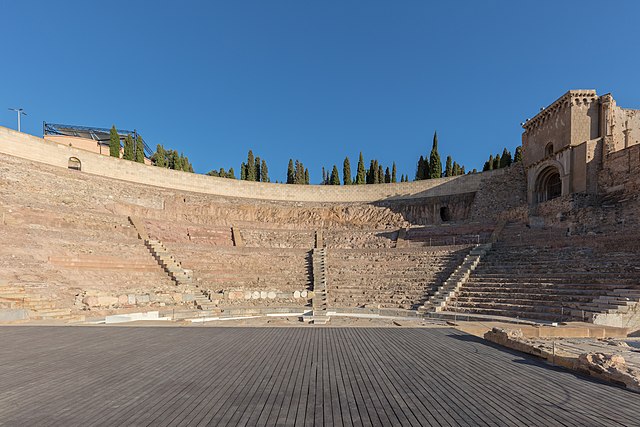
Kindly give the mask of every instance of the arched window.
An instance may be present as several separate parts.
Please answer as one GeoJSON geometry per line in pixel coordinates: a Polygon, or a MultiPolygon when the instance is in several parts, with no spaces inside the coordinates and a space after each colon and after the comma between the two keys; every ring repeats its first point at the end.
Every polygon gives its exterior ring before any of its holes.
{"type": "Polygon", "coordinates": [[[545,157],[548,156],[550,156],[554,154],[554,151],[553,142],[550,142],[546,145],[545,150],[545,157]]]}
{"type": "Polygon", "coordinates": [[[537,202],[543,202],[562,196],[562,183],[558,169],[554,166],[549,166],[541,171],[536,179],[535,196],[537,202]]]}
{"type": "Polygon", "coordinates": [[[81,162],[78,158],[74,157],[70,157],[68,161],[68,169],[77,170],[77,171],[81,171],[81,162]]]}

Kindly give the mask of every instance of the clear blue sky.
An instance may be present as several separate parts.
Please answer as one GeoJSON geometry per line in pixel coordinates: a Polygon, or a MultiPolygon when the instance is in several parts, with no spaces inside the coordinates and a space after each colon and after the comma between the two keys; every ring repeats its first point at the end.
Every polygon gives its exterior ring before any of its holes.
{"type": "Polygon", "coordinates": [[[2,1],[0,84],[0,125],[15,127],[15,115],[8,107],[26,108],[22,130],[41,137],[43,122],[137,129],[154,148],[157,143],[185,152],[199,173],[232,165],[237,172],[249,149],[267,161],[272,179],[284,180],[289,157],[300,159],[310,169],[312,184],[321,180],[321,166],[340,165],[348,154],[354,171],[360,149],[367,161],[375,157],[387,166],[396,161],[399,172],[414,177],[417,157],[429,153],[434,130],[438,131],[442,160],[449,154],[468,169],[480,168],[489,154],[519,146],[522,131],[519,124],[571,88],[595,88],[600,93],[612,92],[620,105],[640,109],[640,36],[637,25],[640,1],[474,1],[438,2],[416,1],[260,1],[59,1],[2,1]]]}

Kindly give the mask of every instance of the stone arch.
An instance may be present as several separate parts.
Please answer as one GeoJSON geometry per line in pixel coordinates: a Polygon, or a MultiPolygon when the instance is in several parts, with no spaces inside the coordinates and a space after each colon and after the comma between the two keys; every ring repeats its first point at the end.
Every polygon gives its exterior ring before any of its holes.
{"type": "Polygon", "coordinates": [[[547,201],[559,197],[563,194],[563,185],[560,171],[555,165],[549,165],[540,170],[540,171],[537,175],[535,182],[534,193],[534,200],[538,203],[547,201]]]}
{"type": "Polygon", "coordinates": [[[451,215],[450,210],[448,206],[441,206],[440,209],[440,218],[442,222],[447,222],[451,220],[451,215]]]}
{"type": "Polygon", "coordinates": [[[77,170],[77,171],[81,171],[81,161],[76,157],[70,157],[68,161],[68,169],[77,170]]]}

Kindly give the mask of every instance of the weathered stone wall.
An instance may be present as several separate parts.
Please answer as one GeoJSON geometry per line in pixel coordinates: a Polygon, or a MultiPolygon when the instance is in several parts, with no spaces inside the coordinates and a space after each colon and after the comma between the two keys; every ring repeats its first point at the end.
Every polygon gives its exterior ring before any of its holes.
{"type": "Polygon", "coordinates": [[[468,220],[470,217],[473,203],[476,196],[475,191],[470,193],[406,200],[376,202],[376,206],[388,208],[393,212],[400,214],[405,221],[412,225],[416,225],[439,224],[451,221],[455,222],[468,220]]]}
{"type": "Polygon", "coordinates": [[[506,172],[503,175],[494,177],[484,180],[470,208],[470,219],[473,221],[490,222],[496,222],[501,219],[521,220],[527,205],[527,191],[524,167],[521,161],[513,164],[508,168],[502,169],[506,172]]]}

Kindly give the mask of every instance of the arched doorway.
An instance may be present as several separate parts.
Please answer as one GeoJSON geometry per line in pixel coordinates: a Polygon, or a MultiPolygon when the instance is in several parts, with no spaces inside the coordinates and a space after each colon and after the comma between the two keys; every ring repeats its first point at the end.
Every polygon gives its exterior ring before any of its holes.
{"type": "Polygon", "coordinates": [[[562,183],[558,169],[554,166],[548,166],[539,173],[536,180],[535,193],[536,202],[540,203],[546,201],[562,196],[562,183]]]}
{"type": "Polygon", "coordinates": [[[68,161],[68,169],[77,170],[77,171],[81,171],[81,163],[79,159],[75,157],[70,157],[68,161]]]}
{"type": "Polygon", "coordinates": [[[451,216],[449,208],[450,207],[444,206],[440,208],[440,217],[442,221],[443,222],[447,222],[451,220],[451,216]]]}

